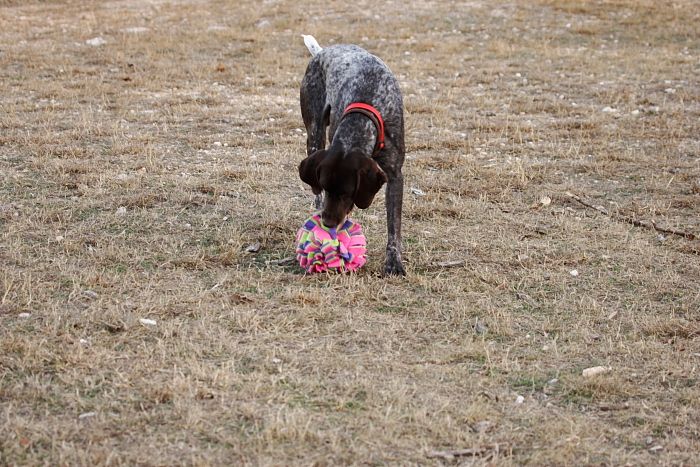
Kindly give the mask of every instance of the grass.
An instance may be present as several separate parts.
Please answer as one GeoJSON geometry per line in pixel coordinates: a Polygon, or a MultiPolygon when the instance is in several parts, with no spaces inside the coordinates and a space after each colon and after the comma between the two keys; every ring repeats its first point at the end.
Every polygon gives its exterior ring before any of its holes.
{"type": "Polygon", "coordinates": [[[414,2],[375,9],[362,2],[134,2],[4,2],[0,4],[0,464],[276,464],[628,464],[692,464],[700,451],[698,368],[700,357],[700,242],[631,225],[576,203],[567,191],[622,216],[700,235],[698,16],[695,2],[576,2],[560,0],[529,2],[414,2]],[[309,58],[299,34],[313,33],[322,45],[356,42],[382,57],[399,77],[405,97],[408,151],[404,219],[406,278],[381,278],[385,232],[383,198],[355,216],[368,235],[370,263],[357,275],[311,277],[275,261],[292,255],[295,230],[311,209],[312,195],[295,174],[306,148],[298,103],[298,86],[309,58]],[[436,451],[474,450],[472,457],[430,457],[436,451]],[[613,368],[589,380],[580,371],[599,364],[613,368]],[[258,254],[245,252],[256,241],[263,246],[258,254]],[[96,47],[85,42],[98,36],[106,42],[96,47]],[[462,260],[458,267],[443,267],[437,263],[462,260]]]}

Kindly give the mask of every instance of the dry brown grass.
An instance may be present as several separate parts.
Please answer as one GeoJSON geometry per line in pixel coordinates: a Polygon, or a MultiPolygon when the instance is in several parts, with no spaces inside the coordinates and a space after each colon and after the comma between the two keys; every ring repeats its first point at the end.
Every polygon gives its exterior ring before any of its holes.
{"type": "Polygon", "coordinates": [[[376,9],[373,2],[205,1],[16,2],[0,0],[0,296],[0,464],[443,464],[693,464],[700,452],[700,243],[619,222],[572,201],[567,190],[615,213],[700,235],[700,104],[698,9],[696,1],[410,2],[376,9]],[[382,56],[400,78],[406,101],[409,152],[404,220],[406,279],[380,279],[384,240],[383,201],[356,215],[368,234],[371,258],[366,270],[352,277],[305,277],[294,267],[269,264],[292,253],[294,231],[311,209],[311,197],[294,170],[305,150],[297,87],[309,58],[298,34],[313,33],[322,44],[353,41],[382,56]],[[432,451],[474,449],[475,456],[451,459],[428,457],[432,451]],[[584,380],[580,370],[597,364],[613,367],[611,372],[584,380]],[[436,261],[466,260],[462,267],[443,268],[436,261]],[[244,252],[256,240],[263,246],[257,255],[244,252]],[[85,44],[95,36],[107,41],[100,47],[85,44]],[[140,324],[141,317],[158,321],[153,327],[140,324]]]}

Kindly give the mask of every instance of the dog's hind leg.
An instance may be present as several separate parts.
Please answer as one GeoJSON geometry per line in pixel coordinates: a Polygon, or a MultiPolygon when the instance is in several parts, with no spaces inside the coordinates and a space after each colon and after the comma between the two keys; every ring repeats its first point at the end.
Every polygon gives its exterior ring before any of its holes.
{"type": "MultiPolygon", "coordinates": [[[[318,60],[312,59],[309,64],[301,84],[300,95],[300,103],[302,116],[307,132],[307,155],[310,155],[319,150],[325,149],[326,141],[326,129],[328,125],[330,109],[326,102],[326,89],[320,64],[318,60]]],[[[321,209],[323,204],[323,192],[315,197],[315,209],[321,209]]]]}
{"type": "Polygon", "coordinates": [[[321,149],[325,149],[326,139],[326,127],[328,123],[328,114],[330,110],[326,104],[326,89],[320,64],[318,60],[312,59],[309,64],[301,84],[300,93],[300,103],[302,116],[307,132],[307,155],[311,155],[314,152],[321,149]]]}

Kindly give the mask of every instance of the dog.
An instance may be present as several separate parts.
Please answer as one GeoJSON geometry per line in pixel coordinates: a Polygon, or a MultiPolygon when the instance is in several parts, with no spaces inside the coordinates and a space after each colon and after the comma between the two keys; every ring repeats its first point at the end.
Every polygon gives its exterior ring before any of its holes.
{"type": "Polygon", "coordinates": [[[403,99],[397,79],[382,60],[356,45],[337,45],[321,48],[312,36],[303,36],[305,44],[312,56],[301,83],[300,94],[301,113],[307,132],[307,156],[299,165],[299,174],[302,181],[310,186],[316,197],[316,208],[321,210],[322,222],[329,227],[335,227],[343,223],[355,205],[362,210],[368,208],[379,190],[386,183],[387,246],[384,273],[388,275],[405,275],[401,254],[401,222],[403,191],[402,167],[405,157],[403,99]],[[326,149],[327,129],[331,145],[326,149]]]}

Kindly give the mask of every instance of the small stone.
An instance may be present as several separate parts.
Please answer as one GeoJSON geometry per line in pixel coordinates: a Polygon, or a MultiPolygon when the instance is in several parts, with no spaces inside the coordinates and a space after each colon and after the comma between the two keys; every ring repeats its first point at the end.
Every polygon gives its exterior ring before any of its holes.
{"type": "Polygon", "coordinates": [[[517,404],[521,404],[523,403],[525,399],[524,396],[520,395],[519,394],[516,398],[515,403],[517,404]]]}
{"type": "Polygon", "coordinates": [[[665,93],[670,94],[674,94],[676,93],[676,89],[674,88],[666,88],[664,91],[665,93]]]}
{"type": "Polygon", "coordinates": [[[218,141],[215,141],[213,144],[213,146],[217,147],[221,147],[222,145],[222,143],[218,141]]]}
{"type": "Polygon", "coordinates": [[[472,426],[473,430],[477,433],[483,433],[487,432],[493,427],[493,423],[491,421],[485,420],[483,421],[477,422],[472,426]]]}
{"type": "Polygon", "coordinates": [[[256,253],[260,251],[262,246],[260,242],[256,242],[246,247],[246,252],[252,253],[256,253]]]}
{"type": "Polygon", "coordinates": [[[87,289],[89,290],[84,290],[82,293],[82,295],[86,297],[86,298],[93,299],[93,300],[98,298],[98,294],[95,291],[91,290],[87,289]]]}
{"type": "Polygon", "coordinates": [[[602,112],[607,113],[613,113],[617,112],[617,109],[613,108],[609,106],[607,106],[602,109],[602,112]]]}
{"type": "Polygon", "coordinates": [[[575,268],[573,271],[572,269],[569,273],[572,277],[576,277],[580,274],[579,273],[575,268]]]}
{"type": "Polygon", "coordinates": [[[106,44],[106,40],[101,37],[94,37],[96,38],[89,39],[84,42],[88,45],[95,46],[100,46],[106,44]]]}
{"type": "Polygon", "coordinates": [[[631,112],[631,115],[636,116],[640,114],[640,111],[637,109],[636,109],[631,112]]]}
{"type": "Polygon", "coordinates": [[[584,369],[582,372],[582,376],[587,378],[602,374],[604,374],[611,371],[612,369],[611,367],[607,366],[595,366],[597,367],[592,367],[584,369]]]}
{"type": "Polygon", "coordinates": [[[89,345],[89,341],[87,339],[81,338],[80,340],[79,338],[79,343],[82,345],[86,346],[89,345]]]}
{"type": "Polygon", "coordinates": [[[149,31],[149,29],[145,27],[128,27],[130,28],[126,28],[122,29],[122,32],[135,34],[142,33],[149,31]]]}
{"type": "Polygon", "coordinates": [[[660,452],[662,449],[663,451],[663,446],[659,445],[652,446],[654,447],[649,448],[649,451],[653,453],[660,452]]]}
{"type": "Polygon", "coordinates": [[[60,242],[64,240],[64,237],[60,235],[59,235],[55,237],[55,241],[58,242],[60,242]]]}
{"type": "Polygon", "coordinates": [[[155,320],[150,319],[146,318],[142,318],[138,320],[140,323],[145,325],[148,326],[154,326],[157,324],[155,320]]]}
{"type": "Polygon", "coordinates": [[[127,208],[124,206],[120,206],[116,211],[116,215],[121,216],[126,215],[127,211],[127,208]]]}
{"type": "Polygon", "coordinates": [[[18,317],[22,319],[27,319],[31,317],[31,313],[23,312],[18,314],[18,317]]]}
{"type": "Polygon", "coordinates": [[[282,363],[282,360],[278,358],[274,357],[276,358],[272,358],[271,361],[274,364],[278,364],[282,363]]]}
{"type": "Polygon", "coordinates": [[[547,206],[551,204],[551,198],[547,196],[543,196],[540,200],[540,204],[544,205],[542,206],[547,206]]]}

